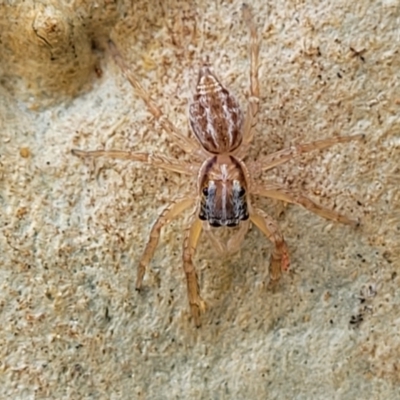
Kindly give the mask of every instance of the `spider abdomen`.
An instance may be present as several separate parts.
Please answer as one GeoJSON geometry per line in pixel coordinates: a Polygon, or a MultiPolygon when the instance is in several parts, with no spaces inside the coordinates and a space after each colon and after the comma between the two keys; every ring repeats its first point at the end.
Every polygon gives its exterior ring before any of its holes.
{"type": "Polygon", "coordinates": [[[243,114],[239,104],[235,97],[221,84],[212,72],[208,65],[204,65],[200,70],[196,91],[189,109],[189,118],[191,127],[195,135],[204,149],[213,154],[226,154],[232,152],[239,147],[242,142],[243,114]]]}

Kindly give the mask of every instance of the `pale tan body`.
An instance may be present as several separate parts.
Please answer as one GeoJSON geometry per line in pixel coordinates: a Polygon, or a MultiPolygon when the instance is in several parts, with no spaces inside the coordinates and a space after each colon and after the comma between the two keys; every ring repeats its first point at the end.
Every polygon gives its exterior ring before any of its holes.
{"type": "MultiPolygon", "coordinates": [[[[338,143],[342,143],[361,138],[362,135],[343,137],[336,137],[291,147],[266,156],[255,162],[243,163],[253,138],[254,128],[259,108],[258,60],[259,44],[256,31],[249,8],[243,6],[243,16],[251,35],[251,56],[250,89],[251,95],[246,115],[239,138],[235,135],[231,148],[225,143],[220,147],[224,149],[219,152],[218,139],[208,147],[201,139],[197,142],[182,135],[166,117],[130,71],[113,43],[110,43],[110,49],[116,62],[154,117],[158,119],[162,127],[180,148],[193,157],[194,161],[189,164],[178,160],[171,160],[162,155],[116,151],[89,151],[73,150],[73,154],[83,157],[98,157],[102,156],[144,162],[163,169],[189,175],[198,180],[198,192],[193,195],[173,201],[161,214],[153,226],[143,255],[139,264],[136,287],[140,291],[146,268],[152,258],[159,240],[161,228],[188,208],[193,210],[190,223],[185,233],[183,248],[183,265],[187,280],[188,297],[192,315],[196,326],[200,326],[200,316],[206,307],[200,295],[198,281],[193,260],[202,229],[216,239],[208,221],[199,220],[199,211],[204,185],[217,181],[224,185],[236,180],[245,190],[245,199],[250,219],[241,221],[238,229],[226,245],[217,240],[212,241],[220,252],[238,250],[251,222],[275,245],[271,255],[269,271],[272,282],[278,280],[282,270],[287,270],[289,266],[288,249],[276,222],[262,210],[254,208],[251,203],[250,195],[258,195],[300,205],[325,218],[355,226],[357,222],[326,208],[321,207],[300,193],[291,191],[279,185],[271,185],[261,188],[255,185],[252,178],[261,172],[271,169],[303,153],[318,149],[323,149],[338,143]],[[212,157],[217,157],[211,169],[205,172],[205,166],[212,157]],[[232,157],[238,163],[234,165],[231,161],[232,157]]],[[[211,72],[209,76],[218,82],[211,72]]],[[[212,101],[210,105],[212,112],[212,101]]]]}

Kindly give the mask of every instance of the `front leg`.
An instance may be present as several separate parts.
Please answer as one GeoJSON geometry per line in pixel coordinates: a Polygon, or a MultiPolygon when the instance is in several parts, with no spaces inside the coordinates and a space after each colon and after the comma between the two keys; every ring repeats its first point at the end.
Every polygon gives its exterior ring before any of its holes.
{"type": "Polygon", "coordinates": [[[161,229],[174,218],[176,217],[193,204],[194,200],[191,198],[186,198],[181,200],[173,202],[173,203],[167,206],[159,216],[151,229],[150,236],[146,245],[146,247],[139,263],[136,285],[136,290],[140,291],[146,268],[153,256],[159,240],[160,234],[161,229]]]}
{"type": "Polygon", "coordinates": [[[194,215],[195,220],[187,230],[185,235],[183,249],[183,265],[186,276],[188,297],[191,313],[196,327],[201,327],[200,317],[201,313],[205,313],[206,305],[200,295],[200,291],[198,281],[198,279],[193,262],[193,259],[201,232],[203,222],[194,215]]]}
{"type": "Polygon", "coordinates": [[[289,259],[288,249],[283,237],[279,229],[277,222],[270,217],[262,209],[253,210],[250,214],[250,218],[252,222],[274,245],[270,260],[269,271],[271,281],[277,281],[281,275],[281,271],[285,271],[288,270],[290,264],[289,259]]]}

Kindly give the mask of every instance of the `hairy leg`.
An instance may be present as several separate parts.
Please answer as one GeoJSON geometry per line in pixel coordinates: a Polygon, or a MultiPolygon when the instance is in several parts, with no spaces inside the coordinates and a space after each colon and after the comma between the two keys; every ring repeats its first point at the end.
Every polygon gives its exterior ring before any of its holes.
{"type": "Polygon", "coordinates": [[[197,275],[194,266],[193,259],[201,232],[203,222],[194,216],[195,219],[192,223],[189,229],[187,229],[184,240],[183,255],[183,265],[186,276],[188,297],[191,313],[196,327],[201,327],[200,316],[206,309],[206,305],[203,299],[201,298],[197,275]]]}
{"type": "Polygon", "coordinates": [[[288,161],[305,153],[315,150],[320,150],[328,148],[336,144],[341,143],[349,142],[353,140],[358,140],[364,138],[365,135],[359,134],[360,135],[346,136],[340,136],[303,144],[295,145],[268,155],[255,162],[249,162],[248,165],[249,170],[254,174],[271,169],[288,161]]]}
{"type": "Polygon", "coordinates": [[[173,161],[164,156],[145,153],[137,153],[114,150],[81,151],[83,150],[71,149],[72,154],[82,158],[99,157],[103,157],[136,161],[145,163],[157,167],[167,170],[189,175],[194,173],[200,168],[200,164],[191,164],[173,161]]]}
{"type": "Polygon", "coordinates": [[[251,222],[273,243],[274,247],[271,255],[269,269],[270,277],[271,281],[276,281],[280,278],[282,269],[284,271],[288,270],[290,264],[288,250],[287,246],[276,222],[262,210],[258,209],[251,211],[250,216],[251,222]]]}
{"type": "Polygon", "coordinates": [[[159,216],[151,229],[150,236],[143,254],[141,259],[139,263],[136,285],[136,289],[140,291],[146,268],[154,254],[157,245],[159,240],[161,228],[168,223],[174,218],[188,208],[193,205],[194,201],[192,198],[186,198],[184,199],[175,201],[163,210],[163,211],[159,216]]]}
{"type": "Polygon", "coordinates": [[[109,49],[116,63],[120,68],[127,79],[130,82],[136,93],[145,103],[150,112],[158,121],[162,127],[170,136],[178,146],[188,154],[193,154],[197,152],[199,148],[194,141],[189,138],[182,135],[179,131],[165,115],[142,86],[128,66],[115,45],[110,39],[109,41],[109,49]]]}
{"type": "Polygon", "coordinates": [[[291,191],[283,186],[277,185],[271,185],[264,188],[259,188],[255,189],[254,194],[287,202],[300,205],[314,213],[318,215],[327,219],[350,225],[354,227],[358,226],[359,222],[348,218],[334,211],[321,206],[317,204],[307,197],[301,193],[291,191]]]}
{"type": "Polygon", "coordinates": [[[259,111],[259,79],[258,75],[259,65],[259,40],[251,11],[248,5],[242,5],[242,12],[243,18],[248,27],[250,34],[250,60],[251,64],[250,71],[250,95],[243,132],[243,143],[237,154],[238,157],[243,158],[253,138],[254,130],[257,120],[257,115],[259,111]]]}

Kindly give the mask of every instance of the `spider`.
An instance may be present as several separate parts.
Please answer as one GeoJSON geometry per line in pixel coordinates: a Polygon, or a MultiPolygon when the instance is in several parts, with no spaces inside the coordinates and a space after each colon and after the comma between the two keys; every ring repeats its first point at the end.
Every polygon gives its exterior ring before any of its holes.
{"type": "Polygon", "coordinates": [[[263,187],[255,183],[254,176],[278,166],[306,152],[324,149],[336,144],[358,139],[364,135],[340,136],[293,146],[263,157],[257,161],[244,162],[252,141],[259,107],[259,40],[250,8],[244,4],[242,8],[242,16],[250,35],[250,95],[245,118],[237,100],[221,83],[214,74],[208,59],[200,67],[196,88],[189,110],[189,120],[192,131],[197,141],[180,133],[151,98],[126,64],[114,43],[109,40],[109,49],[115,61],[149,111],[178,147],[191,157],[190,163],[169,158],[162,154],[131,152],[116,150],[97,150],[93,151],[71,150],[74,155],[82,157],[108,157],[142,162],[150,165],[197,179],[196,192],[173,200],[160,214],[152,227],[144,252],[139,263],[135,289],[140,290],[146,269],[154,254],[162,227],[186,210],[192,208],[189,225],[185,228],[183,246],[183,267],[186,275],[188,298],[192,317],[197,328],[201,325],[201,314],[206,310],[206,304],[200,295],[198,280],[193,260],[202,229],[213,238],[212,242],[220,252],[237,250],[249,229],[250,221],[273,243],[269,267],[270,280],[275,283],[289,267],[288,248],[275,220],[252,204],[251,197],[257,195],[300,205],[324,218],[355,226],[357,222],[317,204],[301,193],[292,191],[280,185],[270,184],[263,187]],[[215,230],[220,227],[237,228],[228,241],[223,244],[215,235],[215,230]]]}

